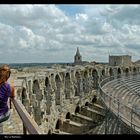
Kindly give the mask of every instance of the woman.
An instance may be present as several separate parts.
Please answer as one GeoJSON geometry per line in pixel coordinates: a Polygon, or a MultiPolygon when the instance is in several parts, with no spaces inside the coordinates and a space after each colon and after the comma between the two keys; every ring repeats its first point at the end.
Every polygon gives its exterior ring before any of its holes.
{"type": "Polygon", "coordinates": [[[0,123],[7,120],[8,119],[10,115],[10,111],[8,105],[8,99],[9,97],[14,98],[14,87],[13,83],[10,83],[10,84],[7,82],[9,78],[11,73],[10,68],[8,65],[4,65],[0,67],[0,123]]]}

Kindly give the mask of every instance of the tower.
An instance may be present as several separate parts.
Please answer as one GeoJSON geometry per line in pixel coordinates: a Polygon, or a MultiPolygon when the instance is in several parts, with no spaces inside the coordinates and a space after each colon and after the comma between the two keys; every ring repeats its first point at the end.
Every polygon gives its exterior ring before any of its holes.
{"type": "Polygon", "coordinates": [[[77,51],[74,57],[74,63],[77,64],[81,64],[82,62],[82,56],[80,55],[79,48],[77,48],[77,51]]]}

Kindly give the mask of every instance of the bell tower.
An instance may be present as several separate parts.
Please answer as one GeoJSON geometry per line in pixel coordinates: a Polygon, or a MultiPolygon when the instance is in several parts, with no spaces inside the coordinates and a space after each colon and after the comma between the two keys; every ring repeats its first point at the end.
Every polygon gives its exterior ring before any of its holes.
{"type": "Polygon", "coordinates": [[[82,56],[80,55],[79,48],[77,48],[77,51],[74,57],[74,63],[77,64],[81,64],[82,62],[82,56]]]}

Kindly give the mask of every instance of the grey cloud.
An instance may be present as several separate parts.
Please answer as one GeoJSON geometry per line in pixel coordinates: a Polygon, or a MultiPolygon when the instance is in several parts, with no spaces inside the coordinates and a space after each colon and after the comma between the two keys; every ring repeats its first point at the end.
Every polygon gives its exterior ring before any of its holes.
{"type": "MultiPolygon", "coordinates": [[[[119,5],[115,6],[108,6],[102,9],[98,10],[98,8],[93,9],[94,15],[93,13],[89,14],[92,10],[92,9],[83,11],[83,13],[76,13],[80,16],[76,20],[72,17],[68,16],[62,11],[54,5],[23,5],[19,6],[15,5],[4,5],[0,7],[0,52],[8,52],[9,55],[5,55],[9,58],[9,61],[38,61],[48,62],[57,61],[73,61],[73,57],[75,53],[77,47],[79,47],[84,59],[92,61],[96,59],[98,61],[107,60],[108,56],[107,57],[108,51],[115,53],[125,53],[129,51],[133,50],[133,53],[138,50],[139,46],[140,25],[134,25],[139,22],[138,14],[139,12],[139,7],[133,6],[123,6],[119,5]],[[132,16],[134,17],[132,22],[132,16]]],[[[8,61],[5,57],[3,60],[8,61]]]]}

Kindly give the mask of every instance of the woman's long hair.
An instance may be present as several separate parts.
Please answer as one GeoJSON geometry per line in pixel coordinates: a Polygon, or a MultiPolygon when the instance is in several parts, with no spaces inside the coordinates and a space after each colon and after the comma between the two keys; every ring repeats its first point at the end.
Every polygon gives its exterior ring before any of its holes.
{"type": "Polygon", "coordinates": [[[10,76],[11,73],[10,68],[8,65],[2,65],[0,68],[0,86],[5,82],[7,81],[10,76]]]}

